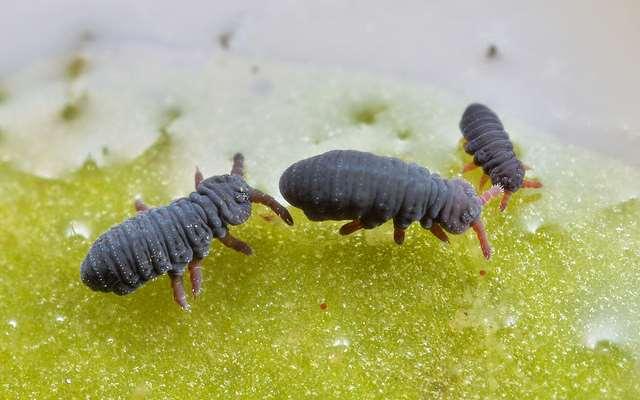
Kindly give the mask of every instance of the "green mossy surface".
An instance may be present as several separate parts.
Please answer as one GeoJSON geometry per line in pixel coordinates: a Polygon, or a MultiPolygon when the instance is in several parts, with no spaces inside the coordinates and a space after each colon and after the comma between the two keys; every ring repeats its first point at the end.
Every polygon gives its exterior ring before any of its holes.
{"type": "Polygon", "coordinates": [[[297,225],[288,227],[257,205],[250,221],[232,232],[252,245],[256,255],[247,257],[216,244],[204,264],[204,292],[186,313],[173,303],[167,278],[163,276],[125,297],[89,291],[79,280],[79,267],[92,241],[108,227],[134,214],[131,199],[140,194],[150,206],[169,203],[168,190],[174,166],[171,137],[166,133],[136,161],[99,168],[89,160],[80,170],[60,180],[46,180],[16,171],[8,165],[0,165],[0,267],[0,335],[0,387],[5,398],[289,398],[637,398],[640,394],[636,333],[640,253],[640,202],[635,199],[604,209],[579,222],[583,229],[569,229],[549,221],[530,231],[511,221],[541,195],[523,192],[504,215],[491,208],[484,213],[496,253],[491,261],[485,263],[472,233],[453,237],[451,245],[444,245],[417,226],[410,227],[404,247],[393,244],[391,225],[346,237],[337,235],[338,223],[311,223],[298,211],[292,212],[297,225]],[[618,335],[585,340],[585,330],[600,312],[607,313],[608,329],[619,329],[618,335]]]}

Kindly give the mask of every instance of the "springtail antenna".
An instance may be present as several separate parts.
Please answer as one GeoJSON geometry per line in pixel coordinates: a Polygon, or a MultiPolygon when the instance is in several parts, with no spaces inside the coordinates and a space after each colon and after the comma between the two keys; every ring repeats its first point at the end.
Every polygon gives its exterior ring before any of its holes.
{"type": "Polygon", "coordinates": [[[481,203],[483,206],[488,203],[491,199],[500,195],[500,194],[504,192],[503,188],[499,185],[493,185],[492,187],[481,195],[479,196],[481,203]]]}
{"type": "Polygon", "coordinates": [[[242,177],[244,177],[244,156],[240,153],[236,153],[233,158],[233,165],[231,171],[231,175],[238,175],[242,177]]]}

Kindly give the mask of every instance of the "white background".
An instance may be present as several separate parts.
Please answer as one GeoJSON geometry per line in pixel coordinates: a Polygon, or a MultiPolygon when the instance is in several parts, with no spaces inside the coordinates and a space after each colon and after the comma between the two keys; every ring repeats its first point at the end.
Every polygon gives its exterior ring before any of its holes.
{"type": "Polygon", "coordinates": [[[325,0],[303,1],[192,1],[123,0],[105,1],[70,0],[48,1],[0,1],[0,77],[35,60],[73,48],[81,30],[91,30],[98,40],[107,42],[134,41],[150,42],[170,47],[216,49],[218,33],[232,30],[231,51],[242,55],[381,73],[390,76],[434,85],[469,99],[483,101],[532,125],[557,135],[572,143],[579,143],[640,164],[635,154],[640,145],[640,80],[638,66],[640,59],[640,0],[593,1],[439,1],[325,0]],[[489,61],[484,53],[491,42],[499,47],[499,59],[489,61]]]}

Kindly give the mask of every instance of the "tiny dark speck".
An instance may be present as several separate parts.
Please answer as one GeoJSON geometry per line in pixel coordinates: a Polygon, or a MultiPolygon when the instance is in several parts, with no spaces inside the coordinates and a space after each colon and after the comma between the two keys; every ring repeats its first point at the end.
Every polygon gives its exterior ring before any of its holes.
{"type": "Polygon", "coordinates": [[[406,140],[412,137],[414,135],[413,134],[412,130],[407,128],[408,129],[402,129],[398,131],[397,130],[396,136],[401,140],[406,140]]]}
{"type": "Polygon", "coordinates": [[[276,220],[276,215],[272,213],[267,213],[263,214],[260,214],[260,217],[264,220],[268,222],[274,222],[275,218],[276,220]]]}
{"type": "Polygon", "coordinates": [[[218,35],[218,42],[221,48],[225,50],[229,50],[231,41],[233,38],[233,32],[229,31],[222,33],[218,35]]]}
{"type": "Polygon", "coordinates": [[[60,117],[65,121],[71,121],[77,118],[80,114],[80,107],[76,104],[71,103],[67,103],[63,108],[60,113],[60,117]]]}
{"type": "Polygon", "coordinates": [[[88,70],[89,66],[89,62],[85,57],[81,56],[77,56],[70,60],[65,69],[65,74],[68,79],[72,80],[77,78],[83,74],[88,70]]]}
{"type": "Polygon", "coordinates": [[[326,303],[321,303],[320,305],[320,309],[322,310],[326,310],[328,306],[326,303]]]}
{"type": "Polygon", "coordinates": [[[351,120],[355,123],[360,124],[371,125],[377,122],[379,115],[387,110],[388,106],[385,104],[375,102],[377,103],[367,103],[359,105],[352,109],[350,114],[351,120]]]}
{"type": "Polygon", "coordinates": [[[487,48],[486,53],[486,57],[490,59],[493,59],[497,57],[498,55],[498,49],[496,45],[492,44],[487,48]]]}
{"type": "Polygon", "coordinates": [[[480,270],[479,272],[480,276],[484,276],[486,275],[486,271],[484,270],[480,270]]]}

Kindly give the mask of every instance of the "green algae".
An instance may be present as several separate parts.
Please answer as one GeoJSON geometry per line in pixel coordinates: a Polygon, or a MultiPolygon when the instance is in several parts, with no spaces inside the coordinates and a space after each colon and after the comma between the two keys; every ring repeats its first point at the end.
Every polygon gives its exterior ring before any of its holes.
{"type": "Polygon", "coordinates": [[[161,118],[160,131],[165,133],[175,121],[183,115],[183,110],[176,106],[172,106],[163,111],[161,118]]]}
{"type": "Polygon", "coordinates": [[[616,335],[584,340],[590,321],[602,312],[613,313],[613,329],[637,329],[639,280],[635,270],[640,260],[640,203],[636,198],[594,213],[579,232],[550,222],[531,230],[509,221],[529,205],[515,201],[504,215],[491,208],[484,213],[496,253],[491,262],[483,262],[473,234],[452,237],[451,245],[444,245],[417,226],[410,227],[404,247],[393,244],[391,225],[345,238],[336,234],[339,223],[310,223],[294,209],[294,228],[270,218],[257,218],[267,210],[258,205],[250,222],[234,229],[235,235],[253,245],[256,255],[249,258],[216,244],[204,264],[204,293],[192,303],[192,312],[184,313],[173,302],[165,276],[124,297],[92,292],[79,281],[79,266],[92,240],[107,228],[133,214],[132,199],[140,194],[148,204],[167,204],[173,162],[171,137],[163,132],[157,143],[134,161],[100,168],[90,161],[65,179],[47,180],[16,171],[9,165],[0,166],[0,237],[2,276],[0,280],[0,377],[3,394],[11,398],[181,398],[539,398],[634,398],[640,395],[637,346],[616,335]],[[600,292],[600,301],[593,304],[594,293],[600,292]]]}
{"type": "Polygon", "coordinates": [[[371,101],[366,103],[355,106],[351,109],[350,114],[350,118],[354,123],[361,124],[370,125],[376,123],[380,115],[384,112],[389,108],[387,104],[380,102],[375,101],[371,101]]]}
{"type": "Polygon", "coordinates": [[[407,140],[411,138],[414,134],[412,130],[408,128],[404,128],[406,129],[401,129],[396,131],[396,135],[398,139],[403,140],[407,140]]]}
{"type": "Polygon", "coordinates": [[[88,95],[85,93],[74,99],[69,100],[62,108],[59,113],[59,116],[62,122],[68,123],[72,122],[76,120],[82,116],[88,107],[89,99],[88,95]]]}
{"type": "Polygon", "coordinates": [[[65,67],[65,75],[68,80],[74,80],[87,72],[89,68],[89,62],[87,58],[81,55],[77,55],[70,60],[65,67]]]}

